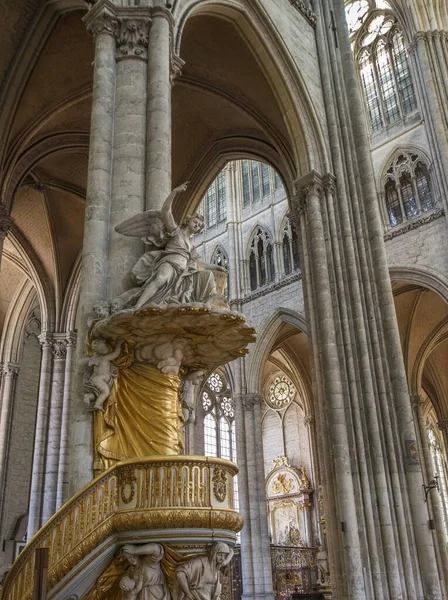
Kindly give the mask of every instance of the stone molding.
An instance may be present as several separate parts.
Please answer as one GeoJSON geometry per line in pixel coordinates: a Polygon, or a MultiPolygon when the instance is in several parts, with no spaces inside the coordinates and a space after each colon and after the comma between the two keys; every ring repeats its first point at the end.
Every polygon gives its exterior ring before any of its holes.
{"type": "Polygon", "coordinates": [[[0,203],[0,241],[5,239],[9,232],[10,228],[13,223],[13,219],[8,213],[6,206],[2,203],[0,203]]]}
{"type": "Polygon", "coordinates": [[[241,394],[236,396],[236,400],[241,402],[242,407],[243,411],[253,411],[256,405],[261,406],[262,398],[260,394],[241,394]]]}
{"type": "Polygon", "coordinates": [[[384,240],[387,241],[404,234],[412,230],[416,229],[437,219],[444,216],[445,212],[443,208],[440,208],[414,218],[406,222],[400,226],[392,229],[388,229],[384,236],[384,240]]]}
{"type": "Polygon", "coordinates": [[[434,30],[432,31],[417,31],[414,35],[410,43],[408,44],[407,49],[408,53],[413,53],[416,49],[419,43],[426,43],[432,39],[439,38],[446,39],[448,36],[448,32],[444,30],[434,30]]]}
{"type": "Polygon", "coordinates": [[[305,18],[314,28],[316,25],[316,16],[309,4],[308,0],[290,0],[290,2],[305,18]]]}
{"type": "Polygon", "coordinates": [[[229,303],[231,307],[236,306],[240,304],[245,304],[253,301],[259,298],[267,295],[274,291],[280,290],[285,287],[294,282],[302,280],[302,273],[298,272],[293,275],[278,282],[268,286],[258,291],[256,291],[248,295],[243,298],[237,298],[230,301],[229,303]]]}

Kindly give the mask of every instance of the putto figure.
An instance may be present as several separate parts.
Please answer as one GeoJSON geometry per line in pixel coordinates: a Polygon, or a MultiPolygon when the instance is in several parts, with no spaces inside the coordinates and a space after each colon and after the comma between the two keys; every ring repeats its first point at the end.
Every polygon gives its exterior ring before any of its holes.
{"type": "Polygon", "coordinates": [[[118,233],[126,236],[142,238],[148,249],[132,268],[132,275],[137,286],[127,291],[112,302],[113,311],[134,307],[140,308],[148,304],[162,305],[167,304],[206,303],[212,306],[226,308],[227,304],[223,296],[217,293],[215,281],[212,271],[227,271],[224,267],[199,261],[199,257],[194,248],[192,237],[201,232],[204,226],[203,217],[197,214],[187,216],[180,227],[175,221],[171,210],[173,201],[176,196],[187,189],[187,182],[172,191],[166,199],[160,211],[150,210],[138,214],[123,222],[115,228],[118,233]]]}
{"type": "Polygon", "coordinates": [[[93,371],[87,380],[84,384],[84,401],[90,409],[103,411],[103,405],[110,393],[114,379],[118,374],[118,370],[111,362],[118,357],[121,351],[122,341],[118,342],[114,350],[111,353],[104,339],[94,339],[91,344],[94,355],[81,359],[80,363],[88,366],[93,367],[93,371]]]}

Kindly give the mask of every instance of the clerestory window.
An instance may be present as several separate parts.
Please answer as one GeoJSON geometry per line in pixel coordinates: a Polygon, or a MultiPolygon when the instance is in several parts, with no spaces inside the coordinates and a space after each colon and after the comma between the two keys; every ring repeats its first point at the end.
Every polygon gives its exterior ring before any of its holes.
{"type": "Polygon", "coordinates": [[[346,13],[353,50],[359,73],[360,82],[364,95],[367,115],[372,133],[376,133],[401,120],[417,109],[417,101],[409,65],[409,61],[402,32],[387,0],[356,0],[349,3],[346,8],[346,13]]]}

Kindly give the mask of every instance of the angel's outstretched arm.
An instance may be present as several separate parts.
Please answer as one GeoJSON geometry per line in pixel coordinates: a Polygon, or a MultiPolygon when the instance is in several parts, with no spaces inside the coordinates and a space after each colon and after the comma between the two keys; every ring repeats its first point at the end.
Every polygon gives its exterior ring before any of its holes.
{"type": "Polygon", "coordinates": [[[161,216],[163,220],[165,226],[168,232],[173,232],[178,226],[173,217],[171,209],[172,203],[175,197],[180,193],[187,189],[188,181],[172,190],[166,199],[161,209],[161,216]]]}

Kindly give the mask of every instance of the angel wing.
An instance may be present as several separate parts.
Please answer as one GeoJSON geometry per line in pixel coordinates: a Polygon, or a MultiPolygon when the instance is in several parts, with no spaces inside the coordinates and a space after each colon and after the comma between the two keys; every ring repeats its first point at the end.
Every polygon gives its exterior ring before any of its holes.
{"type": "Polygon", "coordinates": [[[116,232],[129,237],[141,238],[147,244],[160,248],[164,247],[168,238],[170,237],[161,216],[161,212],[157,210],[150,210],[136,214],[115,227],[116,232]]]}

